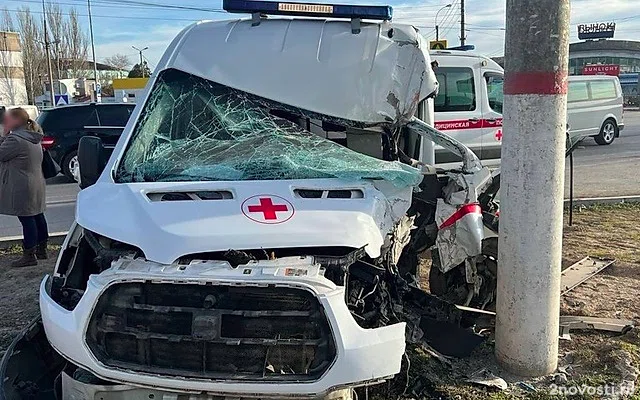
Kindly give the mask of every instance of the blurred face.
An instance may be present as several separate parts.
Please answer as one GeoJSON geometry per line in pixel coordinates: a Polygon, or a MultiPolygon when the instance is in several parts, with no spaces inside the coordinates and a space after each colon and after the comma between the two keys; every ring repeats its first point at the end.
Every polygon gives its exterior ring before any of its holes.
{"type": "Polygon", "coordinates": [[[7,133],[21,126],[21,121],[17,118],[13,116],[8,112],[4,114],[3,122],[3,126],[5,133],[7,133]]]}

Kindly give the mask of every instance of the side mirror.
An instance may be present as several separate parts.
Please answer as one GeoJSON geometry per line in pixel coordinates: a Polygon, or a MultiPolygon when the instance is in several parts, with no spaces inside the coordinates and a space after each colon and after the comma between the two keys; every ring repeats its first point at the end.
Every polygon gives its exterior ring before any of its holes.
{"type": "Polygon", "coordinates": [[[85,136],[80,139],[78,151],[78,158],[80,170],[80,180],[79,184],[81,189],[88,187],[96,183],[102,172],[106,164],[106,160],[104,146],[100,138],[92,136],[85,136]]]}

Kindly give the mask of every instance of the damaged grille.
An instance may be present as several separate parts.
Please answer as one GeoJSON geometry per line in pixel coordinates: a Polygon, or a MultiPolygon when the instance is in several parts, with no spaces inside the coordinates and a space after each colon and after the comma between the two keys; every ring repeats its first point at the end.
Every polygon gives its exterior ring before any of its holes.
{"type": "Polygon", "coordinates": [[[293,380],[300,381],[317,379],[329,368],[336,354],[330,327],[317,298],[305,290],[279,287],[247,287],[182,284],[147,283],[121,283],[109,287],[101,297],[90,319],[86,341],[94,356],[107,366],[164,375],[214,379],[285,381],[293,380]]]}

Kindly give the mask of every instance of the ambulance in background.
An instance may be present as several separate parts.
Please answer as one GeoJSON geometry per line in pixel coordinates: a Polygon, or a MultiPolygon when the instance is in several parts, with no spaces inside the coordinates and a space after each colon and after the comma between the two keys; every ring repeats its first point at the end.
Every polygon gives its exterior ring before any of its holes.
{"type": "MultiPolygon", "coordinates": [[[[454,137],[472,149],[485,165],[499,164],[502,135],[503,79],[504,72],[502,67],[490,58],[471,52],[458,50],[439,50],[430,52],[431,57],[439,64],[435,71],[440,86],[439,93],[435,100],[435,128],[454,137]]],[[[443,164],[455,162],[454,158],[443,149],[436,147],[436,164],[443,164]]]]}

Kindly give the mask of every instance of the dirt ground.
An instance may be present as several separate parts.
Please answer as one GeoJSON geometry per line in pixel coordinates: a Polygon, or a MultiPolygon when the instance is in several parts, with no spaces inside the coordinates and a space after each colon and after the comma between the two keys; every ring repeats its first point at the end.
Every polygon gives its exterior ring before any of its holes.
{"type": "MultiPolygon", "coordinates": [[[[640,400],[640,383],[637,378],[640,365],[640,331],[636,328],[624,335],[618,335],[584,331],[571,333],[571,340],[560,340],[559,373],[538,379],[523,381],[502,371],[493,358],[493,344],[491,336],[468,359],[437,360],[420,346],[409,346],[410,369],[393,381],[373,390],[371,397],[383,399],[397,398],[452,399],[553,399],[557,398],[596,399],[607,397],[600,394],[590,394],[584,388],[635,383],[638,388],[628,398],[640,400]],[[508,382],[508,389],[500,391],[466,383],[468,376],[484,368],[508,382]],[[554,395],[551,386],[555,381],[564,387],[583,388],[583,393],[570,392],[570,396],[554,395]]],[[[614,206],[596,206],[574,210],[574,226],[565,226],[563,237],[563,268],[568,266],[586,256],[611,257],[617,259],[616,263],[563,297],[561,307],[562,314],[631,319],[640,323],[640,203],[614,206]]],[[[33,267],[11,269],[8,262],[17,255],[14,249],[0,252],[0,354],[4,352],[14,336],[38,314],[38,288],[43,276],[53,271],[54,258],[33,267]]]]}
{"type": "Polygon", "coordinates": [[[57,248],[52,247],[49,252],[51,256],[49,260],[40,261],[38,266],[15,269],[10,268],[9,264],[12,259],[16,258],[17,248],[6,250],[0,250],[0,311],[0,347],[0,354],[4,354],[5,350],[14,338],[31,320],[37,316],[39,311],[38,300],[38,292],[40,283],[44,275],[53,272],[55,261],[54,255],[57,254],[57,248]]]}

